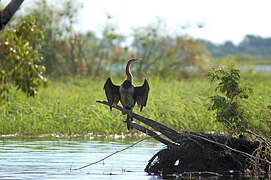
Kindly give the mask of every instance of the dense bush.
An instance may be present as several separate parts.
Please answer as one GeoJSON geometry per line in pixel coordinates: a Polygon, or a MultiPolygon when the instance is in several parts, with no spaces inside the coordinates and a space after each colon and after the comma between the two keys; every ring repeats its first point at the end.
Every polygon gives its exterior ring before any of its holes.
{"type": "Polygon", "coordinates": [[[44,37],[43,32],[36,25],[35,19],[29,17],[26,17],[14,27],[9,29],[5,29],[0,35],[0,97],[0,102],[4,102],[8,98],[8,94],[13,86],[31,96],[35,96],[40,85],[45,85],[47,80],[44,76],[45,68],[42,63],[43,58],[41,52],[41,45],[43,41],[44,37]]]}

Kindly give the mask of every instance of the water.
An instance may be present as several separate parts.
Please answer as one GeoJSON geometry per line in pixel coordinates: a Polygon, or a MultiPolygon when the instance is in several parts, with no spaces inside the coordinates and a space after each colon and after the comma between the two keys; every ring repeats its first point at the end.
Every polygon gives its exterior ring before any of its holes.
{"type": "Polygon", "coordinates": [[[255,65],[247,66],[246,65],[239,67],[239,68],[244,71],[248,71],[252,70],[256,73],[260,73],[266,75],[270,75],[271,71],[271,65],[255,65]]]}
{"type": "Polygon", "coordinates": [[[101,179],[105,180],[110,179],[130,179],[145,180],[158,179],[158,177],[148,175],[143,171],[150,158],[157,152],[165,146],[162,144],[150,141],[144,141],[126,150],[116,154],[101,162],[80,170],[75,171],[71,169],[80,167],[99,160],[113,153],[129,146],[136,142],[137,140],[125,142],[120,140],[95,140],[79,138],[71,139],[26,139],[20,140],[21,139],[0,138],[0,179],[101,179]]]}

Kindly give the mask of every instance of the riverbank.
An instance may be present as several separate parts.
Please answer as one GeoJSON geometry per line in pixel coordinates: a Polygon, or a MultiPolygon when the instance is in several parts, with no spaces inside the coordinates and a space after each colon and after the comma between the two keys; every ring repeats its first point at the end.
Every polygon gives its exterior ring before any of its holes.
{"type": "MultiPolygon", "coordinates": [[[[104,80],[96,80],[85,78],[74,78],[67,80],[52,80],[48,87],[40,89],[39,94],[34,98],[29,98],[20,92],[14,91],[12,92],[8,103],[0,107],[0,134],[4,135],[11,134],[16,134],[20,136],[37,136],[57,134],[58,135],[71,136],[92,134],[94,136],[100,135],[104,136],[117,135],[136,133],[136,131],[126,131],[126,124],[122,121],[126,118],[120,113],[115,110],[111,111],[108,108],[96,103],[96,100],[105,100],[106,98],[103,89],[104,80]]],[[[208,97],[215,94],[215,85],[209,83],[205,77],[199,77],[180,81],[176,80],[148,79],[151,87],[147,106],[143,111],[139,113],[139,109],[135,108],[135,112],[155,120],[179,131],[214,132],[224,132],[223,126],[214,120],[213,112],[208,110],[208,97]]],[[[254,84],[254,92],[247,101],[247,107],[252,112],[253,118],[253,127],[267,131],[266,126],[261,119],[271,119],[271,115],[268,110],[270,104],[271,90],[271,80],[266,76],[255,76],[248,75],[242,78],[254,84]]],[[[120,84],[122,80],[112,78],[115,84],[120,84]]],[[[135,79],[135,85],[141,85],[142,81],[135,79]]]]}

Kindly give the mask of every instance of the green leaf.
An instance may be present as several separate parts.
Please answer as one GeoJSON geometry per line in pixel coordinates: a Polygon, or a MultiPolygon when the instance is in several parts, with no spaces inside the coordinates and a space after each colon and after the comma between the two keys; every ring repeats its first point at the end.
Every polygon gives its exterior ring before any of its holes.
{"type": "Polygon", "coordinates": [[[44,36],[42,31],[35,25],[35,21],[32,16],[27,16],[25,19],[14,26],[14,29],[5,29],[0,35],[1,53],[3,56],[0,69],[2,73],[0,79],[5,80],[0,82],[0,86],[2,90],[0,92],[0,96],[3,97],[1,102],[6,99],[11,88],[14,86],[19,90],[25,92],[28,96],[32,96],[36,95],[38,88],[46,83],[46,78],[42,78],[45,71],[45,69],[41,62],[42,56],[41,49],[41,45],[44,36]]]}

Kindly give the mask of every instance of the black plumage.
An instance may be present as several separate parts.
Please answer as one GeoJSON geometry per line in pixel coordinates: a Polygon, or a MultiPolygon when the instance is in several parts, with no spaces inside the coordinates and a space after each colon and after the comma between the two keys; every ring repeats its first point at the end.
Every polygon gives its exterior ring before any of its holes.
{"type": "Polygon", "coordinates": [[[133,119],[132,120],[131,114],[136,103],[137,103],[140,109],[141,112],[144,106],[145,107],[147,103],[148,95],[150,88],[147,80],[145,78],[143,85],[138,87],[135,87],[132,83],[132,78],[133,78],[130,70],[131,64],[137,60],[138,59],[132,58],[128,60],[126,67],[126,76],[127,76],[123,83],[119,86],[113,84],[110,78],[107,79],[105,84],[104,87],[105,92],[110,108],[110,110],[112,110],[112,106],[117,105],[119,101],[120,101],[123,107],[124,112],[122,112],[127,114],[127,118],[126,121],[128,130],[129,130],[133,127],[129,124],[131,123],[133,119]]]}

